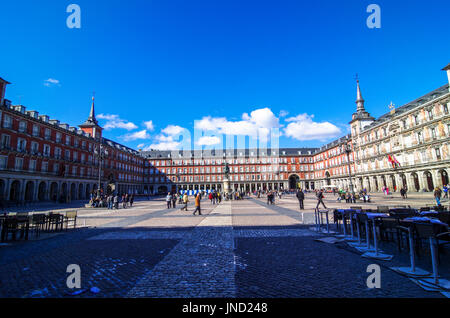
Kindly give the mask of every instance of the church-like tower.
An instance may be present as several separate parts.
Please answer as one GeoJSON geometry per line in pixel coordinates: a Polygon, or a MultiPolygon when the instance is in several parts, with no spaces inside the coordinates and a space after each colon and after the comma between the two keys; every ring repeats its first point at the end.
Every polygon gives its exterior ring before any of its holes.
{"type": "Polygon", "coordinates": [[[356,98],[357,111],[352,115],[352,119],[349,124],[351,125],[351,133],[353,138],[360,134],[360,133],[366,126],[370,124],[375,120],[365,109],[364,104],[365,102],[362,96],[358,78],[357,81],[357,100],[356,98]]]}
{"type": "Polygon", "coordinates": [[[85,132],[89,134],[93,137],[97,139],[101,139],[102,137],[102,131],[103,129],[99,126],[95,116],[95,108],[94,106],[95,98],[93,95],[92,100],[92,104],[89,116],[88,119],[82,124],[78,126],[85,132]]]}

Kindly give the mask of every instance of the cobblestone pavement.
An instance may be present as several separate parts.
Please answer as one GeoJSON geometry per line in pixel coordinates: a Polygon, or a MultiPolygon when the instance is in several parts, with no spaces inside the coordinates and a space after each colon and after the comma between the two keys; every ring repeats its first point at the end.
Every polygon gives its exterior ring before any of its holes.
{"type": "MultiPolygon", "coordinates": [[[[186,212],[179,209],[166,209],[164,200],[138,201],[133,208],[110,211],[103,209],[84,209],[79,211],[79,228],[58,234],[45,234],[40,238],[0,245],[0,297],[228,297],[444,297],[439,293],[426,292],[406,278],[390,270],[388,266],[409,265],[407,252],[398,253],[393,244],[383,243],[380,248],[396,255],[392,262],[380,262],[362,258],[359,253],[344,243],[330,244],[314,241],[323,236],[308,229],[313,217],[312,208],[316,202],[310,193],[306,201],[306,210],[299,211],[296,199],[292,196],[287,196],[277,201],[277,205],[267,205],[263,198],[224,202],[216,207],[205,199],[202,203],[202,216],[192,216],[193,206],[186,212]],[[66,285],[68,264],[78,264],[81,269],[81,290],[71,290],[66,285]],[[368,275],[367,266],[373,263],[381,264],[381,289],[369,289],[366,284],[368,275]],[[95,286],[100,290],[97,294],[89,290],[95,286]]],[[[442,254],[439,270],[443,277],[450,278],[450,273],[446,266],[450,261],[448,254],[442,254]]],[[[422,255],[418,262],[419,267],[430,270],[429,255],[422,255]]],[[[335,205],[334,200],[327,198],[324,204],[335,205]]]]}

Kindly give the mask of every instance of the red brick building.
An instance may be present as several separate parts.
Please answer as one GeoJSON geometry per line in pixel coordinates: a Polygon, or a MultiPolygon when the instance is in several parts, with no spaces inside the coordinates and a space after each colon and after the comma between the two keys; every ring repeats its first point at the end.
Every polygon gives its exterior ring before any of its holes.
{"type": "Polygon", "coordinates": [[[83,199],[88,199],[90,193],[99,188],[99,159],[95,152],[101,144],[106,153],[101,168],[100,183],[103,191],[109,191],[116,190],[120,192],[143,193],[143,167],[144,161],[137,151],[102,137],[102,130],[95,118],[94,102],[92,103],[91,110],[88,120],[77,128],[50,118],[46,115],[39,115],[38,111],[28,110],[22,105],[12,105],[9,100],[4,99],[6,81],[0,79],[0,92],[2,97],[0,107],[0,198],[7,201],[37,201],[56,200],[65,201],[83,199]]]}

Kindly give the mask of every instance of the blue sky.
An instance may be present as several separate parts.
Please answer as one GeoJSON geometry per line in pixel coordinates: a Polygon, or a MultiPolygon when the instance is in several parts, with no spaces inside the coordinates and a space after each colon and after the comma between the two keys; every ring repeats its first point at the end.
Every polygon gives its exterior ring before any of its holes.
{"type": "MultiPolygon", "coordinates": [[[[213,145],[221,134],[252,134],[257,131],[264,136],[268,127],[279,127],[281,147],[316,147],[348,132],[347,124],[356,108],[355,102],[356,94],[355,73],[359,74],[366,109],[375,117],[387,112],[389,102],[401,105],[447,83],[446,75],[441,69],[450,62],[449,22],[450,2],[445,0],[331,1],[198,0],[156,1],[79,0],[65,1],[48,0],[32,1],[2,1],[0,12],[1,43],[0,76],[14,84],[8,87],[6,98],[71,125],[81,124],[88,117],[92,92],[96,92],[96,112],[101,115],[100,123],[108,128],[103,135],[134,148],[167,148],[180,146],[179,138],[188,130],[194,139],[194,126],[207,134],[202,144],[213,145]],[[366,25],[367,5],[377,3],[381,9],[381,29],[369,29],[366,25]],[[68,29],[66,8],[72,2],[81,7],[81,29],[68,29]]],[[[198,146],[198,139],[190,141],[198,146]]]]}

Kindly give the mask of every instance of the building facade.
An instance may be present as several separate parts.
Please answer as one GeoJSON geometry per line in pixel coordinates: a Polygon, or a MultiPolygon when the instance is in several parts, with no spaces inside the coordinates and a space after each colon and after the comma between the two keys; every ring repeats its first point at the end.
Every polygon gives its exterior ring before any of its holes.
{"type": "Polygon", "coordinates": [[[144,161],[139,152],[102,137],[102,131],[95,118],[94,105],[93,101],[89,118],[79,129],[49,118],[47,115],[41,115],[36,111],[27,111],[23,105],[11,105],[11,101],[4,99],[0,108],[0,199],[15,202],[54,201],[67,202],[71,200],[84,200],[89,198],[91,193],[100,188],[106,192],[116,190],[121,192],[138,193],[143,192],[143,165],[144,161]],[[101,144],[104,151],[104,157],[99,161],[98,150],[101,144]]]}
{"type": "MultiPolygon", "coordinates": [[[[357,80],[356,109],[349,124],[351,133],[319,148],[244,149],[201,151],[137,151],[102,137],[102,130],[95,117],[94,98],[88,119],[77,128],[50,118],[35,111],[27,111],[23,105],[13,105],[5,97],[6,86],[10,83],[0,77],[0,199],[8,201],[35,201],[58,200],[62,202],[88,199],[90,194],[99,188],[106,192],[131,193],[144,195],[184,190],[222,190],[225,163],[230,168],[229,181],[232,189],[244,191],[290,189],[301,188],[310,190],[331,186],[343,189],[366,189],[371,192],[380,191],[386,186],[392,191],[398,191],[403,187],[411,191],[428,191],[449,183],[450,151],[450,90],[447,84],[401,107],[396,107],[391,103],[390,112],[377,118],[372,117],[366,110],[359,83],[357,80]]],[[[444,68],[450,81],[450,64],[444,68]]]]}

